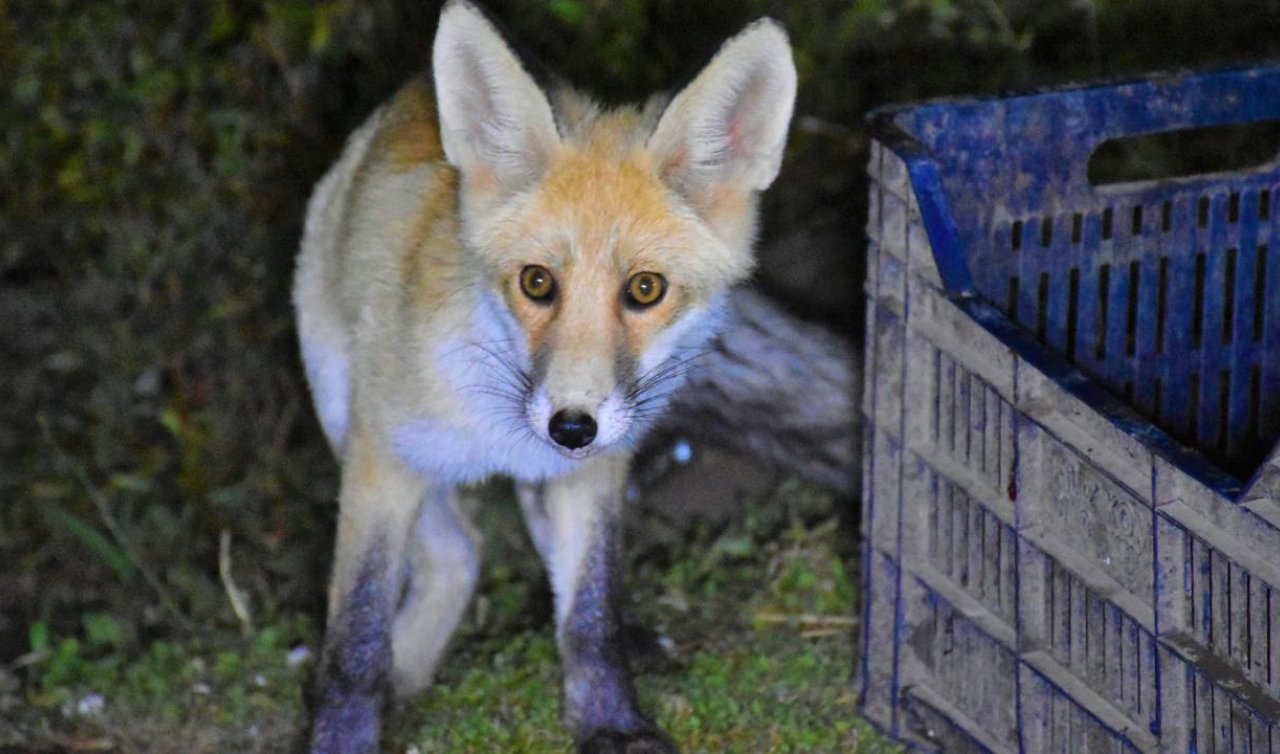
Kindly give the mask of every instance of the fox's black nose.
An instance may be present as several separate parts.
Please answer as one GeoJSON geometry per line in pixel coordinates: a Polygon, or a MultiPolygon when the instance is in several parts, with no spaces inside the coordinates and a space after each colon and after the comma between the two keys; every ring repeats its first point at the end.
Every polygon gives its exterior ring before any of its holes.
{"type": "Polygon", "coordinates": [[[575,449],[583,447],[591,443],[597,434],[597,426],[595,420],[589,415],[583,412],[574,410],[562,410],[555,413],[552,417],[549,424],[549,434],[556,443],[570,449],[575,449]]]}

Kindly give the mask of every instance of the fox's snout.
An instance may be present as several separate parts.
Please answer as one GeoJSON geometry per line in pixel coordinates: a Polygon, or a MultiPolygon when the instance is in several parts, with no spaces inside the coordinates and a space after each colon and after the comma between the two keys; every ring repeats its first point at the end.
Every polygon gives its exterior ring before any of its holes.
{"type": "Polygon", "coordinates": [[[580,365],[569,381],[545,375],[540,379],[535,375],[525,416],[533,432],[562,453],[576,458],[604,450],[621,440],[629,428],[628,416],[630,411],[616,376],[601,358],[586,358],[576,362],[580,365]]]}

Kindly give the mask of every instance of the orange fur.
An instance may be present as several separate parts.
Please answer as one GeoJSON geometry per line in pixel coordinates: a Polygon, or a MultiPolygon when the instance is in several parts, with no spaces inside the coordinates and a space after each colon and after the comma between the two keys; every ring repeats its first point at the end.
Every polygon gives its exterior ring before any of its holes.
{"type": "Polygon", "coordinates": [[[748,243],[752,224],[746,220],[755,209],[746,192],[725,189],[717,193],[713,219],[722,227],[746,226],[731,243],[700,243],[706,234],[690,211],[673,198],[641,138],[643,126],[638,111],[625,109],[599,115],[554,156],[546,173],[522,208],[507,218],[479,251],[488,254],[508,301],[528,334],[531,351],[546,346],[554,323],[567,316],[569,320],[555,329],[563,338],[609,343],[636,359],[656,335],[691,305],[701,303],[712,293],[742,279],[750,271],[751,259],[736,245],[748,243]],[[623,307],[623,291],[632,274],[645,271],[663,274],[669,285],[662,302],[640,313],[623,307]],[[558,287],[557,300],[549,306],[532,302],[519,291],[518,274],[525,264],[542,264],[555,274],[558,287]],[[614,323],[618,332],[589,338],[600,321],[614,323]],[[590,297],[591,305],[566,310],[566,302],[590,297]]]}
{"type": "Polygon", "coordinates": [[[392,171],[402,172],[427,163],[443,162],[444,155],[440,140],[436,119],[436,105],[430,82],[426,77],[418,77],[403,86],[390,103],[374,142],[372,153],[387,163],[392,171]]]}

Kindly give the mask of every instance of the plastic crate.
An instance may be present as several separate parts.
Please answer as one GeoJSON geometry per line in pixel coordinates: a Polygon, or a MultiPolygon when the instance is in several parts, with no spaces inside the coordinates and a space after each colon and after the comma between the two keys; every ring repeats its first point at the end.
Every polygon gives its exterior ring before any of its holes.
{"type": "Polygon", "coordinates": [[[1062,90],[1014,98],[954,101],[883,111],[873,117],[867,291],[863,650],[859,676],[864,714],[899,739],[930,750],[1017,752],[1280,752],[1280,454],[1272,449],[1280,432],[1280,163],[1245,171],[1094,187],[1085,166],[1101,142],[1129,135],[1280,118],[1280,65],[1062,90]]]}

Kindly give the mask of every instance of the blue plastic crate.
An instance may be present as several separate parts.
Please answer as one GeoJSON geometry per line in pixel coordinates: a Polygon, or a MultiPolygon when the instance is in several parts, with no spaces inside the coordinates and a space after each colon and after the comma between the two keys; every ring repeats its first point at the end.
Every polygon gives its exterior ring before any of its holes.
{"type": "Polygon", "coordinates": [[[1107,140],[1163,131],[1280,120],[1280,66],[1172,76],[1001,99],[948,101],[875,113],[869,227],[864,535],[863,708],[871,719],[905,741],[946,751],[1167,751],[1280,753],[1280,333],[1280,159],[1249,170],[1098,186],[1088,179],[1089,157],[1107,140]]]}

